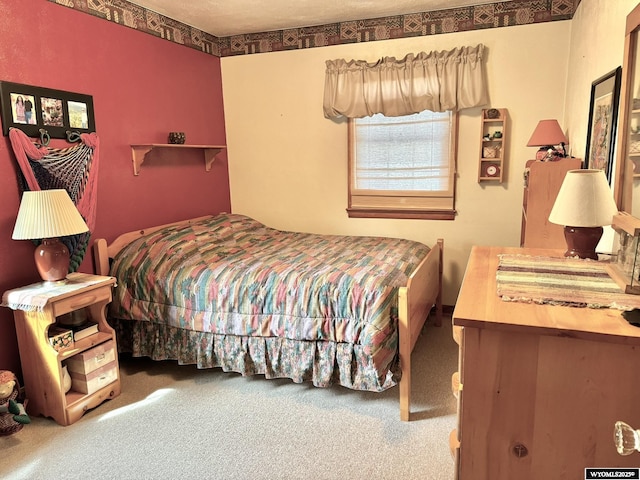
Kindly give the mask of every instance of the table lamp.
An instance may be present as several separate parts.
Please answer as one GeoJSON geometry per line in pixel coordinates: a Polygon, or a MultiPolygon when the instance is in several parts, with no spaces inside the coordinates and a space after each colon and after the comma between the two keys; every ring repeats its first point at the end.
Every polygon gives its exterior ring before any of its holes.
{"type": "Polygon", "coordinates": [[[72,235],[87,232],[89,229],[65,189],[52,189],[54,190],[24,191],[12,237],[15,240],[42,240],[41,244],[35,250],[35,261],[37,269],[44,282],[61,282],[65,280],[69,269],[70,255],[68,248],[60,242],[59,237],[72,235]]]}
{"type": "Polygon", "coordinates": [[[555,145],[561,145],[562,151],[562,157],[566,156],[565,145],[568,141],[561,128],[557,120],[554,119],[540,120],[526,146],[539,146],[540,148],[536,155],[536,160],[549,159],[554,155],[549,153],[549,150],[556,151],[555,145]]]}
{"type": "Polygon", "coordinates": [[[564,234],[567,245],[566,257],[573,257],[598,259],[595,249],[602,236],[603,230],[602,226],[611,224],[614,216],[618,210],[603,170],[585,169],[580,169],[567,172],[549,216],[549,222],[564,226],[564,234]]]}

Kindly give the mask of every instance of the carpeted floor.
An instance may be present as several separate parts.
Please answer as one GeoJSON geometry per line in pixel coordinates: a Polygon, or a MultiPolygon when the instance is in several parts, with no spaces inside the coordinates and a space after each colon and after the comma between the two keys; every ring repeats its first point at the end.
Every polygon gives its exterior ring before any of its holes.
{"type": "Polygon", "coordinates": [[[121,358],[122,394],[88,413],[78,422],[68,427],[60,427],[52,420],[38,417],[16,434],[0,438],[3,456],[0,466],[0,478],[13,479],[328,479],[398,479],[450,480],[453,475],[453,463],[448,446],[448,434],[456,425],[456,402],[451,393],[451,374],[457,369],[457,346],[452,339],[450,318],[446,317],[443,327],[427,326],[414,351],[412,422],[399,421],[398,387],[382,393],[357,392],[340,387],[321,389],[308,384],[295,384],[288,380],[265,380],[262,376],[244,377],[219,370],[199,370],[191,366],[180,366],[173,362],[153,362],[147,359],[121,358]]]}

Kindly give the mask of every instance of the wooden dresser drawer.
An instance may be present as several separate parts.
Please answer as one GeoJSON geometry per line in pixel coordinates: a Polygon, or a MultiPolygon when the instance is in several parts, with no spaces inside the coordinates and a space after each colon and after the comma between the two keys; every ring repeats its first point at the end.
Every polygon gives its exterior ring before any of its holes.
{"type": "Polygon", "coordinates": [[[67,394],[69,401],[66,410],[66,419],[67,424],[72,424],[79,420],[87,411],[96,407],[106,400],[117,397],[121,392],[120,382],[116,381],[97,391],[90,395],[86,395],[72,391],[67,394]]]}

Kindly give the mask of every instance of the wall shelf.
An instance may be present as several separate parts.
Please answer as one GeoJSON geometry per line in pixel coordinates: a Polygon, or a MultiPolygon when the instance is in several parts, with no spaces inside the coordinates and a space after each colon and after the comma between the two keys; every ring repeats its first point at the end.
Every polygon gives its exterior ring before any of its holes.
{"type": "Polygon", "coordinates": [[[507,118],[508,112],[506,108],[493,109],[482,109],[480,150],[479,155],[478,183],[491,182],[502,183],[505,163],[507,126],[507,118]]]}
{"type": "Polygon", "coordinates": [[[210,170],[215,157],[223,150],[227,147],[223,145],[201,145],[179,144],[137,144],[135,145],[131,145],[132,151],[133,169],[135,177],[139,175],[141,166],[145,159],[147,154],[156,148],[167,149],[199,149],[203,151],[206,172],[210,170]]]}

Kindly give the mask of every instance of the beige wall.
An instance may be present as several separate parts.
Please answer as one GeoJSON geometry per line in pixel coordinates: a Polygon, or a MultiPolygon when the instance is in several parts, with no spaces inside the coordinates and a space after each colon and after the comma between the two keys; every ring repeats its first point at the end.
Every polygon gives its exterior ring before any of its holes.
{"type": "Polygon", "coordinates": [[[625,23],[627,14],[638,4],[638,0],[582,0],[571,23],[570,53],[568,66],[565,125],[574,155],[584,157],[586,150],[586,140],[590,97],[592,82],[622,65],[623,59],[625,23]]]}
{"type": "Polygon", "coordinates": [[[454,305],[472,245],[519,245],[520,235],[523,167],[536,150],[525,145],[540,118],[562,118],[563,111],[571,22],[557,22],[415,38],[223,58],[222,69],[232,207],[233,212],[251,216],[273,227],[300,231],[363,235],[370,234],[409,238],[432,245],[439,236],[445,239],[445,304],[454,305]],[[482,43],[487,47],[487,69],[491,106],[509,108],[508,161],[505,184],[477,184],[480,126],[480,109],[464,111],[460,117],[457,194],[458,217],[453,221],[349,219],[346,214],[347,168],[347,123],[324,119],[322,111],[325,60],[337,58],[375,60],[383,56],[401,57],[411,52],[443,50],[482,43]]]}
{"type": "Polygon", "coordinates": [[[324,233],[384,235],[409,238],[431,244],[439,237],[445,238],[445,304],[454,305],[472,245],[519,245],[520,233],[523,166],[536,150],[525,146],[539,119],[556,117],[568,134],[572,155],[584,157],[591,82],[622,64],[625,17],[638,0],[582,0],[572,21],[568,21],[348,45],[221,58],[232,206],[234,212],[246,214],[276,228],[324,233]],[[347,133],[346,124],[325,119],[322,114],[322,102],[325,60],[337,58],[375,60],[383,56],[402,57],[410,52],[443,50],[482,43],[487,47],[487,72],[490,94],[490,106],[508,108],[511,120],[508,147],[506,181],[503,185],[479,185],[476,180],[479,133],[479,108],[461,113],[459,134],[457,218],[453,221],[349,219],[345,213],[347,172],[347,133]]]}
{"type": "MultiPolygon", "coordinates": [[[[638,0],[582,0],[571,22],[570,50],[567,79],[564,124],[574,155],[583,158],[586,152],[587,130],[592,82],[607,74],[623,64],[625,23],[627,14],[638,4],[638,0]]],[[[603,251],[613,251],[617,242],[613,230],[609,227],[605,227],[605,233],[599,247],[603,251]]],[[[640,198],[640,194],[636,194],[633,198],[640,198]]]]}

